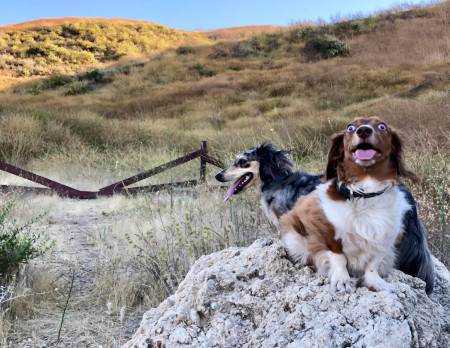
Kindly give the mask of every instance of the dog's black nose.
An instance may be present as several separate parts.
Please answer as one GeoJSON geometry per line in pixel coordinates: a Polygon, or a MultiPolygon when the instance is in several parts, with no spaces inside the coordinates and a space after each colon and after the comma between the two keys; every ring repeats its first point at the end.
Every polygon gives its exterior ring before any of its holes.
{"type": "Polygon", "coordinates": [[[223,174],[220,172],[215,175],[216,180],[219,180],[217,181],[223,182],[223,174]]]}
{"type": "Polygon", "coordinates": [[[356,133],[359,137],[364,139],[370,136],[373,132],[373,131],[372,127],[366,126],[361,126],[357,129],[356,133]]]}

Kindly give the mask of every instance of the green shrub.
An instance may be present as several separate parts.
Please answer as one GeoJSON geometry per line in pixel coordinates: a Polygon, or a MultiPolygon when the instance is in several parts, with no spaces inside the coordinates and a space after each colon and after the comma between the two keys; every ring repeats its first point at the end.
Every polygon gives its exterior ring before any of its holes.
{"type": "Polygon", "coordinates": [[[97,69],[90,71],[85,73],[84,77],[89,80],[93,80],[97,82],[101,80],[103,76],[103,72],[97,69]]]}
{"type": "Polygon", "coordinates": [[[228,56],[227,52],[224,51],[219,49],[215,49],[214,52],[208,55],[208,58],[212,59],[216,59],[225,58],[228,56]]]}
{"type": "Polygon", "coordinates": [[[189,46],[181,46],[176,49],[176,54],[181,55],[185,55],[193,53],[195,53],[196,50],[193,47],[189,46]]]}
{"type": "Polygon", "coordinates": [[[310,58],[314,58],[318,57],[327,59],[339,56],[345,57],[350,54],[350,50],[346,43],[332,36],[327,35],[322,37],[316,37],[310,38],[306,41],[304,51],[310,58]]]}
{"type": "Polygon", "coordinates": [[[232,57],[246,57],[254,55],[254,56],[258,55],[259,51],[259,47],[258,43],[256,39],[252,39],[251,41],[242,41],[236,44],[231,47],[230,52],[232,57]]]}
{"type": "Polygon", "coordinates": [[[0,276],[4,277],[9,275],[13,275],[17,271],[20,264],[25,263],[32,259],[42,255],[52,247],[54,243],[44,231],[34,228],[35,223],[40,221],[46,213],[41,214],[22,225],[18,224],[15,220],[9,217],[16,203],[16,199],[12,198],[4,206],[0,207],[0,276]]]}
{"type": "Polygon", "coordinates": [[[189,67],[190,70],[194,70],[198,72],[200,76],[211,77],[215,75],[215,72],[206,68],[207,67],[203,64],[198,63],[193,66],[189,67]]]}
{"type": "Polygon", "coordinates": [[[363,30],[363,26],[362,21],[358,20],[354,20],[350,22],[350,24],[351,30],[358,34],[361,34],[363,30]]]}
{"type": "Polygon", "coordinates": [[[48,51],[47,51],[43,48],[42,47],[33,45],[34,46],[29,47],[25,52],[25,56],[27,57],[42,56],[46,56],[48,55],[48,51]]]}
{"type": "Polygon", "coordinates": [[[280,40],[280,35],[276,34],[265,34],[261,36],[261,49],[267,53],[275,51],[279,49],[281,45],[280,40]]]}
{"type": "Polygon", "coordinates": [[[89,86],[86,82],[82,81],[74,81],[68,85],[67,88],[63,94],[66,96],[71,96],[88,93],[87,92],[89,91],[89,86]]]}
{"type": "Polygon", "coordinates": [[[302,40],[306,40],[313,36],[315,34],[316,30],[314,27],[310,26],[305,26],[307,27],[302,28],[299,35],[302,40]]]}
{"type": "Polygon", "coordinates": [[[66,24],[62,26],[62,31],[61,36],[65,37],[69,37],[76,36],[80,35],[81,31],[73,24],[66,24]]]}
{"type": "Polygon", "coordinates": [[[47,90],[52,90],[66,85],[72,82],[72,78],[65,76],[55,75],[43,81],[38,83],[34,83],[30,86],[26,88],[23,92],[27,94],[37,95],[42,93],[47,90]]]}
{"type": "Polygon", "coordinates": [[[52,89],[56,89],[56,88],[64,86],[72,82],[72,80],[70,77],[58,75],[54,75],[46,80],[41,84],[41,89],[45,90],[52,89]]]}

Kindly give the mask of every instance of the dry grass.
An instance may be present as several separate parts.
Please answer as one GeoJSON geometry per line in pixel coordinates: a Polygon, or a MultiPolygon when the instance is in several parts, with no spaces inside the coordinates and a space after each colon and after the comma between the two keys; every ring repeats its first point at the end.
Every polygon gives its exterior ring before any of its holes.
{"type": "Polygon", "coordinates": [[[218,29],[214,30],[199,31],[197,32],[211,40],[216,41],[236,41],[240,40],[247,39],[257,34],[263,33],[278,32],[288,29],[282,26],[262,25],[258,26],[247,26],[227,28],[218,29]]]}
{"type": "Polygon", "coordinates": [[[44,281],[47,286],[51,284],[49,296],[39,298],[35,295],[27,297],[27,301],[13,301],[11,309],[20,316],[10,314],[2,315],[4,336],[17,344],[30,338],[33,345],[54,344],[72,270],[76,273],[73,293],[71,297],[63,330],[62,341],[66,346],[85,347],[88,341],[108,346],[116,346],[126,341],[134,331],[140,320],[140,314],[148,308],[156,305],[173,292],[193,262],[202,255],[219,250],[231,245],[246,245],[258,237],[274,235],[275,231],[268,223],[262,212],[255,203],[255,194],[243,196],[229,204],[221,204],[224,191],[211,191],[209,186],[186,190],[177,190],[171,195],[163,193],[152,196],[145,195],[133,199],[121,196],[84,202],[48,196],[23,196],[14,214],[23,219],[45,209],[51,210],[47,218],[50,224],[49,232],[57,242],[55,247],[46,257],[31,264],[25,274],[32,294],[43,291],[42,279],[29,276],[33,274],[40,274],[53,281],[44,281]],[[39,269],[46,264],[47,270],[39,269]],[[74,219],[80,222],[73,224],[74,219]]]}

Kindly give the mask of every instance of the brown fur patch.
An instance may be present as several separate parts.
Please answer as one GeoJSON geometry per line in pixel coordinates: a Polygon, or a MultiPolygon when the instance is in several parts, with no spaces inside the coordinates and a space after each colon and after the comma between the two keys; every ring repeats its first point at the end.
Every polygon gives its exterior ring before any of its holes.
{"type": "Polygon", "coordinates": [[[336,188],[336,177],[332,182],[328,188],[326,192],[327,197],[334,201],[346,201],[346,197],[343,196],[336,188]]]}
{"type": "Polygon", "coordinates": [[[292,218],[292,226],[296,232],[305,237],[309,236],[306,230],[306,229],[301,220],[297,215],[293,215],[292,218]]]}
{"type": "Polygon", "coordinates": [[[302,197],[297,202],[293,209],[283,216],[280,220],[280,226],[283,231],[296,231],[307,239],[308,247],[308,251],[313,259],[319,252],[328,250],[337,253],[342,253],[342,244],[341,240],[335,240],[335,230],[333,226],[327,219],[322,209],[319,204],[318,197],[316,191],[302,197]]]}

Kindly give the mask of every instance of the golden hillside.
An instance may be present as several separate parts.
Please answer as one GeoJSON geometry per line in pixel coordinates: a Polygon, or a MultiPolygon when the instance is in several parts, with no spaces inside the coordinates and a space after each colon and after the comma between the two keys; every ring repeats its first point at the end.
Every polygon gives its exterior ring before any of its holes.
{"type": "Polygon", "coordinates": [[[25,80],[29,77],[71,73],[83,71],[88,68],[104,66],[109,63],[132,56],[135,58],[159,51],[184,45],[201,45],[222,41],[245,40],[256,34],[281,31],[283,27],[268,26],[250,26],[193,32],[179,30],[170,28],[154,23],[145,21],[115,18],[110,19],[98,18],[65,17],[39,19],[0,27],[0,88],[25,80]]]}
{"type": "Polygon", "coordinates": [[[87,19],[73,18],[62,18],[58,19],[45,19],[10,25],[0,28],[0,75],[11,77],[45,76],[49,75],[82,71],[88,66],[98,66],[116,61],[127,56],[144,55],[182,45],[192,45],[207,44],[211,41],[198,33],[181,31],[150,22],[116,19],[105,19],[91,18],[87,19]]]}
{"type": "Polygon", "coordinates": [[[144,24],[156,24],[156,23],[140,20],[127,19],[117,18],[99,18],[77,17],[62,17],[60,18],[45,18],[33,20],[28,21],[20,23],[7,25],[0,27],[0,32],[11,32],[31,30],[35,30],[42,27],[52,27],[67,24],[73,24],[78,22],[99,23],[107,23],[130,24],[135,24],[139,23],[144,24]]]}

